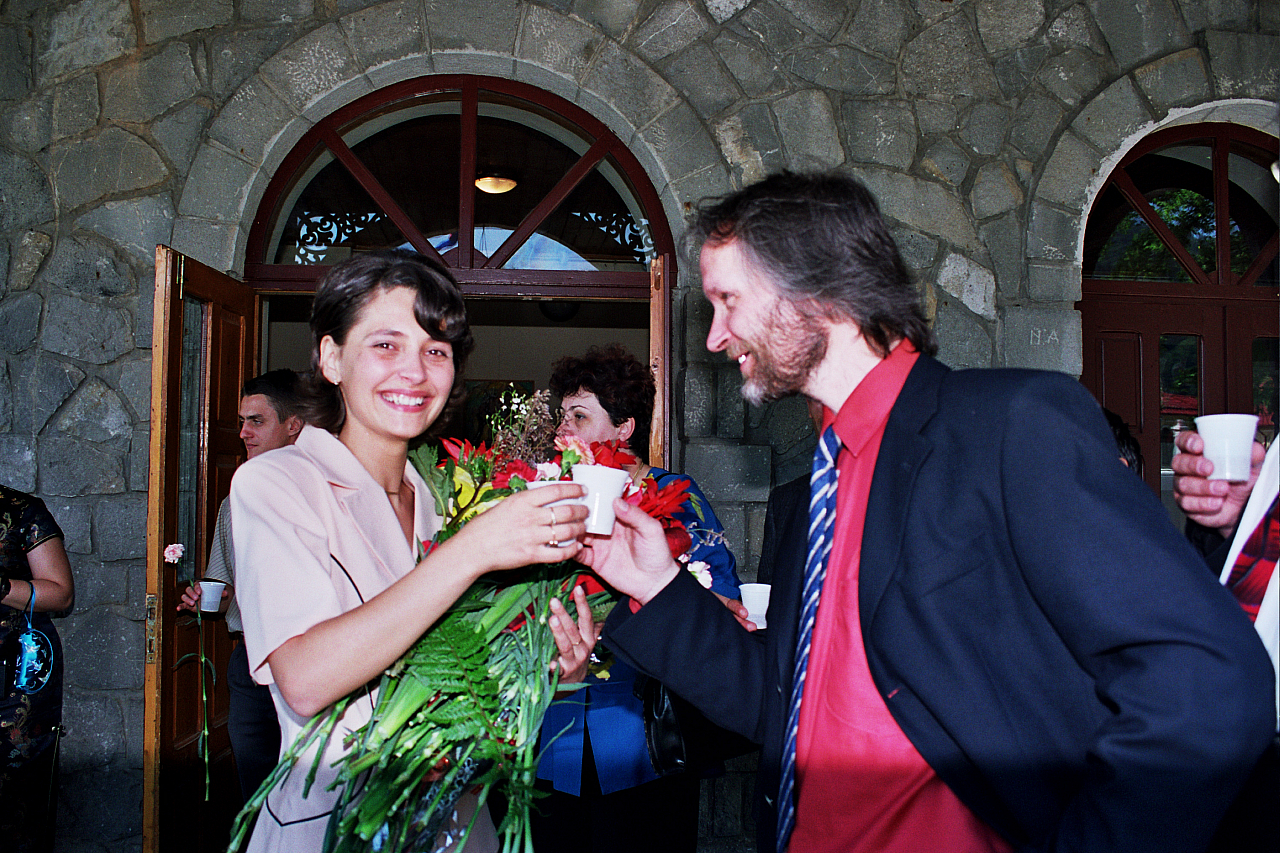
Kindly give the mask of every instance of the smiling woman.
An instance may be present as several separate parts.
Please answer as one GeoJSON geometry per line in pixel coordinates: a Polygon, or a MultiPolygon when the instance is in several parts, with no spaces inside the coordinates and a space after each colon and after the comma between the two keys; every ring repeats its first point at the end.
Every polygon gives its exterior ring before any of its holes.
{"type": "MultiPolygon", "coordinates": [[[[368,253],[333,268],[317,289],[312,318],[314,385],[307,425],[294,445],[249,460],[236,472],[231,489],[235,557],[249,666],[256,681],[270,685],[286,751],[314,717],[353,694],[337,726],[353,731],[368,721],[377,696],[367,685],[409,648],[478,577],[492,571],[563,560],[576,554],[587,509],[578,505],[550,514],[548,504],[581,494],[578,485],[564,484],[512,496],[480,516],[421,560],[415,559],[442,524],[425,483],[407,459],[409,441],[425,432],[460,394],[462,369],[473,344],[459,289],[444,267],[410,251],[368,253]]],[[[343,737],[333,737],[318,760],[311,750],[298,763],[320,768],[308,797],[302,794],[306,773],[294,773],[270,794],[253,830],[249,851],[321,850],[329,815],[342,791],[329,789],[347,745],[343,737]]],[[[562,683],[582,679],[596,636],[584,595],[577,593],[575,619],[557,602],[551,606],[562,683]]],[[[475,819],[467,849],[490,852],[498,844],[492,822],[474,795],[466,795],[437,839],[436,850],[456,842],[457,834],[475,819]]]]}

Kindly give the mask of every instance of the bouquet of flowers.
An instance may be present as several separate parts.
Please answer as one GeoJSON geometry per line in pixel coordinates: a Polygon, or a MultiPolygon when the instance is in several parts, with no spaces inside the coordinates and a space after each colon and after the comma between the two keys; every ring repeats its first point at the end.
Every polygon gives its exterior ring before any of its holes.
{"type": "MultiPolygon", "coordinates": [[[[533,851],[528,812],[533,803],[539,732],[547,709],[561,687],[547,667],[558,653],[547,621],[551,597],[563,597],[581,580],[598,617],[612,605],[612,596],[578,565],[567,561],[488,576],[475,584],[380,679],[377,702],[369,723],[351,734],[335,785],[343,790],[327,829],[325,852],[430,850],[463,792],[478,788],[482,803],[494,785],[500,785],[509,807],[499,829],[504,851],[533,851]]],[[[439,534],[419,547],[423,556],[463,528],[472,518],[535,481],[567,479],[574,464],[629,465],[637,460],[623,447],[557,439],[546,391],[524,399],[511,394],[492,423],[493,448],[445,439],[443,460],[433,446],[411,450],[410,459],[427,484],[443,522],[439,534]]],[[[237,850],[268,793],[285,779],[299,757],[314,744],[329,739],[354,696],[341,701],[310,724],[238,817],[229,850],[237,850]]],[[[673,554],[687,552],[691,536],[671,515],[687,498],[685,483],[660,488],[648,481],[624,497],[664,523],[673,554]]],[[[313,765],[306,780],[308,790],[317,770],[313,765]]]]}

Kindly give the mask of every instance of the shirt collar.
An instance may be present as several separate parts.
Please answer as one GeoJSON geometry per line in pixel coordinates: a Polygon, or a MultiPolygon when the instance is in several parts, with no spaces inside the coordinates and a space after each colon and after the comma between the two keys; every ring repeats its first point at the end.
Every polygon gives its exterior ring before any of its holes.
{"type": "MultiPolygon", "coordinates": [[[[918,359],[919,353],[909,341],[903,340],[860,381],[834,418],[834,428],[844,447],[856,456],[865,446],[870,438],[879,433],[886,421],[910,371],[918,359]]],[[[824,428],[831,422],[824,420],[824,428]]]]}

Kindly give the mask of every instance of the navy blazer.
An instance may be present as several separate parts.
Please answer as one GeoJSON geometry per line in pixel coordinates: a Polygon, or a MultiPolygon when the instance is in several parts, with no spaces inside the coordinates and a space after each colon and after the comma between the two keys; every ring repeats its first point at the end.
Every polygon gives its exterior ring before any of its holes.
{"type": "MultiPolygon", "coordinates": [[[[1207,571],[1147,487],[1120,464],[1100,407],[1078,382],[1062,374],[1020,370],[952,370],[922,355],[912,370],[888,420],[871,487],[861,555],[859,607],[870,672],[892,715],[921,754],[968,807],[1019,849],[1138,852],[1204,851],[1220,817],[1272,735],[1274,685],[1269,658],[1238,605],[1207,571]]],[[[665,682],[718,723],[764,744],[757,784],[759,850],[773,849],[781,747],[794,655],[807,521],[795,513],[773,576],[768,636],[763,642],[741,629],[726,609],[682,573],[636,615],[624,603],[606,621],[605,641],[627,660],[665,682]]]]}

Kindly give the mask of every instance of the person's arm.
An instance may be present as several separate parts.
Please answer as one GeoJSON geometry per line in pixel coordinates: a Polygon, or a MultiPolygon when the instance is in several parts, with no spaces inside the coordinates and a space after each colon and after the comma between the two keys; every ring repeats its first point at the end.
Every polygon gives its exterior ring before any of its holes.
{"type": "Polygon", "coordinates": [[[1112,438],[1091,397],[1073,380],[1037,380],[1009,413],[1000,464],[1008,534],[1021,576],[1064,644],[1091,679],[1098,699],[1108,711],[1087,747],[1088,761],[1046,849],[1203,850],[1232,795],[1252,767],[1275,726],[1270,662],[1234,601],[1210,575],[1149,490],[1115,464],[1112,438]]]}
{"type": "MultiPolygon", "coordinates": [[[[579,495],[582,487],[570,484],[514,495],[474,519],[399,579],[358,607],[342,612],[324,591],[312,588],[300,608],[280,599],[264,601],[259,585],[248,580],[249,573],[282,573],[303,583],[327,587],[329,549],[319,523],[312,529],[298,521],[313,516],[308,497],[292,483],[262,476],[269,466],[244,466],[237,474],[232,487],[236,558],[247,628],[250,609],[258,610],[256,620],[260,625],[272,619],[274,610],[288,611],[283,624],[305,624],[310,600],[333,613],[272,647],[265,655],[271,677],[293,711],[310,717],[377,676],[403,654],[476,579],[487,572],[573,558],[579,545],[560,548],[549,542],[547,503],[579,495]]],[[[586,507],[571,505],[557,508],[557,535],[561,541],[583,536],[586,507]]],[[[575,621],[563,626],[571,646],[587,643],[575,621]]]]}
{"type": "Polygon", "coordinates": [[[61,538],[55,536],[45,540],[27,553],[27,559],[32,575],[32,580],[12,578],[9,592],[0,603],[19,610],[27,608],[34,593],[36,612],[54,612],[64,610],[71,606],[74,599],[74,586],[68,558],[61,538]]]}
{"type": "MultiPolygon", "coordinates": [[[[222,581],[226,585],[222,590],[218,612],[225,614],[234,594],[234,577],[232,569],[234,558],[230,533],[230,501],[228,497],[221,503],[215,524],[209,556],[203,579],[222,581]]],[[[184,589],[176,609],[194,612],[199,609],[201,597],[199,581],[195,581],[184,589]]]]}
{"type": "Polygon", "coordinates": [[[1174,441],[1181,452],[1172,457],[1171,467],[1175,474],[1173,486],[1176,503],[1188,518],[1226,538],[1230,537],[1257,480],[1266,452],[1261,444],[1253,442],[1250,478],[1245,482],[1232,482],[1208,479],[1213,470],[1213,463],[1203,455],[1204,441],[1196,432],[1181,432],[1174,441]]]}

